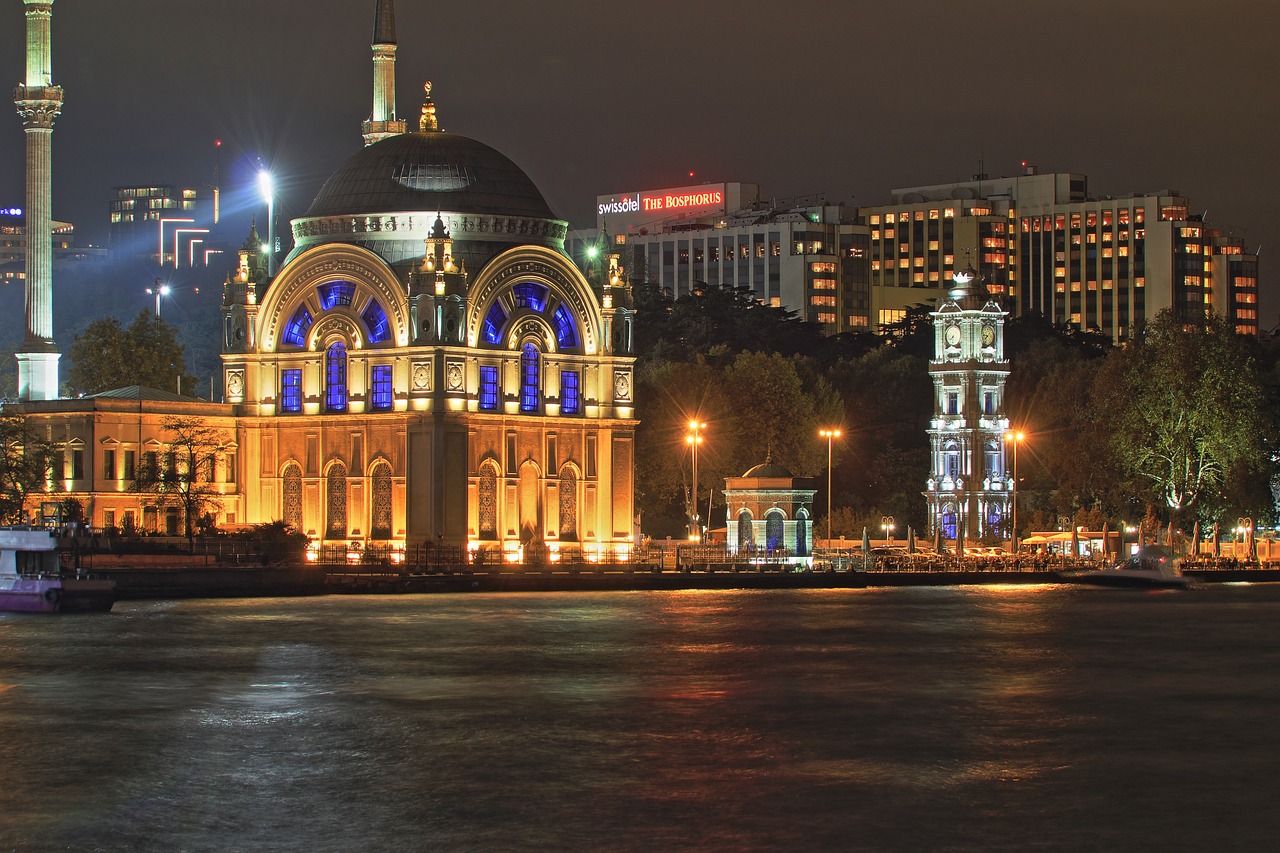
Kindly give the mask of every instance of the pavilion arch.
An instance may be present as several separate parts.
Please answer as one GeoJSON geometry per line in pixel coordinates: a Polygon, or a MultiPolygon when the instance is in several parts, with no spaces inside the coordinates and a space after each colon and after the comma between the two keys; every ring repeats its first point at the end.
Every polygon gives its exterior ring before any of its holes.
{"type": "Polygon", "coordinates": [[[520,327],[528,318],[538,317],[544,325],[550,326],[555,340],[556,309],[551,302],[563,308],[580,338],[573,347],[560,344],[554,351],[577,349],[587,355],[598,354],[603,336],[603,319],[594,294],[586,280],[567,257],[550,249],[536,246],[523,246],[508,250],[491,260],[472,283],[465,325],[467,346],[509,346],[511,330],[520,327]],[[519,294],[517,288],[526,283],[546,290],[547,302],[542,308],[534,309],[519,294]],[[495,328],[486,336],[482,336],[483,327],[496,303],[502,305],[505,313],[501,318],[501,328],[495,328]]]}
{"type": "Polygon", "coordinates": [[[358,328],[367,324],[363,316],[373,302],[379,306],[387,324],[385,344],[389,346],[406,346],[411,338],[410,321],[407,297],[394,272],[378,255],[361,247],[348,244],[325,244],[304,251],[288,262],[276,277],[269,288],[259,311],[258,330],[259,351],[264,352],[280,351],[287,328],[302,308],[307,309],[316,325],[302,330],[309,348],[313,348],[319,325],[327,316],[341,317],[358,328]],[[343,299],[341,308],[323,308],[317,288],[333,283],[348,283],[353,286],[350,297],[343,299]]]}
{"type": "Polygon", "coordinates": [[[285,462],[280,471],[281,483],[281,517],[283,521],[300,531],[304,530],[302,479],[302,468],[298,461],[290,459],[285,462]]]}

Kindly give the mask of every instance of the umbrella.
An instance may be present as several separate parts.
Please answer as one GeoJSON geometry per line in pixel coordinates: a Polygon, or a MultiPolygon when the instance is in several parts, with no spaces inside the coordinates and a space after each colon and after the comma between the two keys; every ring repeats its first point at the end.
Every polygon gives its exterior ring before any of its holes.
{"type": "Polygon", "coordinates": [[[1080,556],[1080,543],[1079,539],[1078,528],[1073,526],[1071,533],[1071,539],[1072,557],[1075,558],[1080,556]]]}
{"type": "Polygon", "coordinates": [[[1142,523],[1139,523],[1138,528],[1137,546],[1140,552],[1145,546],[1145,529],[1142,523]]]}
{"type": "Polygon", "coordinates": [[[965,532],[962,524],[957,524],[956,549],[956,553],[958,557],[963,558],[965,547],[965,532]]]}
{"type": "Polygon", "coordinates": [[[936,555],[941,555],[943,550],[943,542],[941,525],[935,522],[934,551],[936,555]]]}
{"type": "Polygon", "coordinates": [[[1104,521],[1101,532],[1102,543],[1103,543],[1102,551],[1104,559],[1108,558],[1111,552],[1109,545],[1109,523],[1104,521]]]}
{"type": "Polygon", "coordinates": [[[1212,536],[1212,548],[1213,556],[1216,558],[1221,556],[1221,545],[1219,524],[1216,520],[1213,525],[1212,536]]]}
{"type": "Polygon", "coordinates": [[[864,571],[869,570],[870,562],[870,553],[871,547],[867,527],[864,525],[862,537],[862,547],[864,559],[864,571]]]}
{"type": "Polygon", "coordinates": [[[1167,526],[1166,541],[1166,545],[1172,552],[1173,542],[1173,523],[1171,520],[1167,526]]]}
{"type": "Polygon", "coordinates": [[[1199,555],[1200,527],[1198,519],[1194,524],[1191,539],[1190,555],[1192,559],[1198,559],[1199,555]]]}
{"type": "Polygon", "coordinates": [[[907,553],[914,555],[916,552],[916,548],[915,533],[912,527],[908,526],[907,533],[907,553]]]}

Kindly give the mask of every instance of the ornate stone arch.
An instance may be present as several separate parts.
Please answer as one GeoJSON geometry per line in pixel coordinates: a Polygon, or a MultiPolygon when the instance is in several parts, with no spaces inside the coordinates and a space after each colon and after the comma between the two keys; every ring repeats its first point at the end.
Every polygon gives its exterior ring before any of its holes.
{"type": "MultiPolygon", "coordinates": [[[[411,336],[407,296],[403,286],[388,265],[377,254],[358,246],[347,244],[325,244],[304,251],[287,263],[270,286],[259,313],[259,348],[261,352],[279,352],[283,332],[300,307],[310,306],[312,316],[319,323],[320,316],[336,309],[321,312],[315,295],[317,286],[336,280],[351,282],[357,292],[348,311],[338,311],[359,327],[359,316],[370,298],[375,298],[385,314],[388,325],[389,345],[406,346],[411,336]]],[[[308,343],[313,345],[315,338],[310,337],[308,343]]]]}
{"type": "Polygon", "coordinates": [[[370,519],[369,527],[371,540],[391,540],[393,525],[392,483],[392,467],[386,459],[380,457],[369,467],[370,519]]]}
{"type": "Polygon", "coordinates": [[[765,512],[765,542],[767,550],[772,551],[785,547],[784,535],[785,525],[785,513],[779,508],[775,507],[765,512]]]}
{"type": "Polygon", "coordinates": [[[347,468],[344,462],[334,461],[326,468],[325,481],[325,539],[346,539],[348,529],[347,468]]]}
{"type": "Polygon", "coordinates": [[[561,468],[559,474],[559,538],[563,541],[578,541],[578,484],[581,478],[575,465],[566,462],[561,468]]]}
{"type": "Polygon", "coordinates": [[[603,330],[603,318],[594,293],[583,276],[565,256],[548,248],[533,246],[521,246],[506,251],[490,262],[472,284],[466,320],[466,339],[468,346],[480,346],[481,326],[494,304],[520,282],[534,282],[544,287],[572,314],[582,338],[579,345],[583,353],[594,354],[600,352],[603,330]]]}
{"type": "Polygon", "coordinates": [[[754,535],[752,515],[749,509],[743,507],[737,514],[737,547],[739,553],[750,551],[754,546],[754,535]]]}
{"type": "Polygon", "coordinates": [[[303,531],[302,467],[296,460],[288,460],[281,470],[282,520],[299,531],[303,531]]]}
{"type": "Polygon", "coordinates": [[[490,458],[482,461],[479,467],[477,479],[477,525],[478,537],[482,540],[492,541],[498,539],[499,521],[499,493],[498,484],[500,469],[496,461],[490,458]]]}

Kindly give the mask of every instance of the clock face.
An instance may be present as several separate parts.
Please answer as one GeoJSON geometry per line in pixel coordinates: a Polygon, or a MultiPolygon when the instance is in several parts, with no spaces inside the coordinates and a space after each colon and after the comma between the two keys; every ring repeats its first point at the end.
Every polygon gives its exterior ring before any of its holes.
{"type": "Polygon", "coordinates": [[[994,328],[989,325],[984,325],[982,328],[982,341],[983,345],[988,347],[993,346],[995,338],[994,328]]]}
{"type": "Polygon", "coordinates": [[[959,327],[955,325],[951,325],[946,328],[945,335],[945,340],[948,346],[959,346],[961,339],[961,331],[959,327]]]}

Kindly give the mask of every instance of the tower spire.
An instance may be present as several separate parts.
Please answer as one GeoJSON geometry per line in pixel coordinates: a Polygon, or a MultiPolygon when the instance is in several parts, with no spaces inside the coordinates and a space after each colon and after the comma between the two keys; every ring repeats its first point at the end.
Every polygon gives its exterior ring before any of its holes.
{"type": "Polygon", "coordinates": [[[25,234],[27,246],[25,262],[25,335],[21,350],[15,354],[19,363],[18,392],[20,400],[40,400],[57,399],[59,390],[58,360],[60,356],[53,339],[51,205],[51,138],[54,120],[60,115],[64,90],[51,82],[51,24],[53,0],[24,0],[27,30],[26,80],[15,89],[14,101],[26,134],[26,193],[25,234]]]}
{"type": "Polygon", "coordinates": [[[362,134],[366,147],[390,136],[402,134],[406,131],[406,122],[396,119],[395,100],[395,57],[397,49],[393,0],[376,0],[372,43],[373,75],[373,100],[370,118],[362,122],[362,134]]]}

